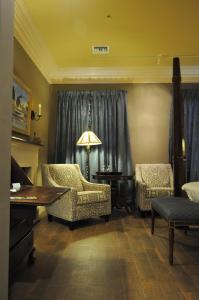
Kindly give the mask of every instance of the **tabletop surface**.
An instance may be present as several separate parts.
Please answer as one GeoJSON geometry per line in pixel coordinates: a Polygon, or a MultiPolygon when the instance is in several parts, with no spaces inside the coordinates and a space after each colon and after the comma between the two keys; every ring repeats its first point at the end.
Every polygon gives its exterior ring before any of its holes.
{"type": "Polygon", "coordinates": [[[93,179],[104,180],[102,179],[107,180],[111,180],[115,181],[120,180],[132,180],[133,176],[131,175],[122,175],[122,174],[118,172],[118,174],[112,174],[108,172],[106,173],[102,172],[102,173],[99,172],[91,177],[93,177],[93,179]]]}
{"type": "Polygon", "coordinates": [[[17,192],[11,192],[10,195],[10,203],[13,204],[17,205],[19,204],[39,206],[45,206],[51,204],[57,200],[62,195],[70,190],[70,188],[51,187],[47,187],[27,186],[22,186],[21,190],[17,192]]]}

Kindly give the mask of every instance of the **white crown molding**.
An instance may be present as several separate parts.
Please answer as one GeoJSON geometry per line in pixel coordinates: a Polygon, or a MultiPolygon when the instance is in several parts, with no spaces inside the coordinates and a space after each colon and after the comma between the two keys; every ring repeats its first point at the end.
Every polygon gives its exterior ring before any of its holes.
{"type": "MultiPolygon", "coordinates": [[[[56,84],[74,84],[83,83],[87,84],[94,83],[172,83],[172,67],[164,67],[160,65],[152,67],[118,67],[96,68],[92,67],[78,68],[59,68],[54,61],[49,50],[43,41],[41,36],[35,27],[30,15],[23,0],[15,0],[15,29],[14,33],[16,38],[49,83],[56,84]]],[[[188,67],[181,67],[182,82],[199,82],[199,66],[190,66],[188,67]]]]}
{"type": "MultiPolygon", "coordinates": [[[[53,73],[50,74],[51,82],[55,84],[89,83],[93,82],[94,83],[172,83],[172,67],[166,67],[158,66],[156,67],[145,67],[113,68],[72,68],[58,69],[53,73]]],[[[181,67],[182,78],[182,82],[199,82],[199,65],[194,67],[181,67]]]]}
{"type": "Polygon", "coordinates": [[[50,74],[52,84],[53,83],[88,83],[92,82],[107,83],[107,82],[114,83],[119,83],[119,82],[123,83],[144,82],[154,82],[158,79],[163,82],[167,77],[171,77],[171,72],[170,68],[163,68],[159,67],[155,68],[147,68],[143,67],[129,68],[128,67],[124,68],[111,67],[107,68],[95,68],[89,67],[91,68],[73,68],[57,69],[56,72],[50,74]]]}
{"type": "Polygon", "coordinates": [[[48,49],[42,39],[42,38],[32,22],[31,17],[29,13],[23,0],[15,0],[15,16],[14,31],[14,35],[18,41],[30,57],[35,64],[46,79],[50,83],[49,73],[56,69],[56,66],[50,53],[48,49]]]}

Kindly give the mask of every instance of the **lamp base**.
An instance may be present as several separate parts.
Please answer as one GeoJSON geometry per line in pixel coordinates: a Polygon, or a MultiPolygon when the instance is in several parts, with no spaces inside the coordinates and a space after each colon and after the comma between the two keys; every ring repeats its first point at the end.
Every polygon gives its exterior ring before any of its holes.
{"type": "Polygon", "coordinates": [[[87,155],[86,162],[85,170],[86,178],[89,182],[90,180],[90,146],[88,146],[90,145],[86,146],[87,155]]]}

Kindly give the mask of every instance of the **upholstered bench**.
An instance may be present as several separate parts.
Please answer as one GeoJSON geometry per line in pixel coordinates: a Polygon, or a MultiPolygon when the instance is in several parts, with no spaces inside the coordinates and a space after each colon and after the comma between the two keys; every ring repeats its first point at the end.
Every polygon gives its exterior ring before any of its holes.
{"type": "Polygon", "coordinates": [[[168,222],[169,236],[169,261],[172,266],[173,262],[173,258],[174,238],[174,229],[178,227],[182,227],[192,225],[199,225],[199,203],[191,201],[187,198],[175,197],[166,197],[162,198],[156,198],[152,200],[151,205],[152,214],[151,231],[152,235],[154,233],[155,217],[155,211],[168,222]]]}

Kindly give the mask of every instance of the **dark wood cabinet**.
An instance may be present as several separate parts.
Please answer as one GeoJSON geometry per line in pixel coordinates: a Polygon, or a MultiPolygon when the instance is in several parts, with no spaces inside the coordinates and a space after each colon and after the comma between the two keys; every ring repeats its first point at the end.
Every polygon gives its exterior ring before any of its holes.
{"type": "Polygon", "coordinates": [[[18,192],[11,194],[10,204],[11,202],[10,213],[10,259],[9,263],[10,277],[10,283],[12,283],[16,272],[23,260],[27,259],[27,263],[34,263],[34,254],[35,250],[34,243],[34,234],[33,229],[35,221],[37,214],[37,206],[46,206],[51,204],[56,201],[65,193],[70,189],[68,188],[48,187],[22,186],[22,189],[18,192]]]}
{"type": "Polygon", "coordinates": [[[27,259],[27,262],[34,262],[34,250],[35,250],[33,242],[33,222],[36,216],[36,206],[29,206],[31,207],[25,206],[15,205],[11,205],[10,214],[10,230],[9,265],[9,272],[10,282],[12,282],[14,278],[15,273],[23,260],[27,259]]]}
{"type": "Polygon", "coordinates": [[[9,274],[10,284],[13,282],[15,273],[20,265],[24,259],[27,259],[29,263],[34,263],[34,253],[35,249],[34,244],[34,234],[33,230],[34,222],[37,216],[37,206],[46,206],[51,204],[56,201],[65,193],[70,190],[69,188],[49,187],[39,187],[33,186],[30,180],[23,171],[13,157],[11,157],[11,187],[13,182],[18,182],[22,185],[20,191],[16,192],[10,194],[10,236],[9,259],[9,274]]]}

